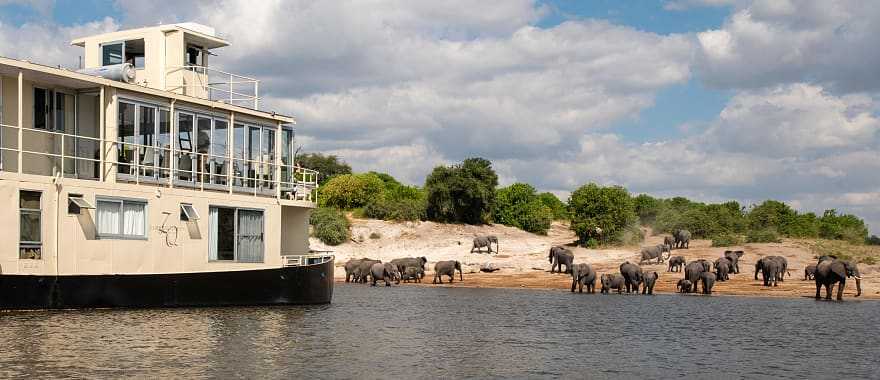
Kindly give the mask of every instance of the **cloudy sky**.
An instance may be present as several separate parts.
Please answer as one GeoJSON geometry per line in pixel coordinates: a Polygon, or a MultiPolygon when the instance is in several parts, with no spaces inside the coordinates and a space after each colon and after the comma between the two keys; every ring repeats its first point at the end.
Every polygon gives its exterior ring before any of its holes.
{"type": "Polygon", "coordinates": [[[769,198],[785,200],[801,210],[821,212],[830,207],[864,216],[874,233],[880,233],[880,48],[880,2],[856,0],[824,1],[669,0],[631,2],[558,0],[446,1],[389,0],[333,1],[202,1],[130,0],[34,1],[0,0],[0,55],[56,65],[74,66],[80,52],[67,44],[74,37],[124,28],[192,20],[216,27],[233,45],[219,50],[213,63],[221,69],[259,78],[269,108],[298,118],[298,137],[305,150],[339,154],[357,170],[382,170],[417,185],[434,166],[478,155],[492,160],[504,184],[521,181],[564,196],[583,183],[623,184],[633,192],[664,196],[682,195],[706,201],[736,199],[748,205],[769,198]]]}

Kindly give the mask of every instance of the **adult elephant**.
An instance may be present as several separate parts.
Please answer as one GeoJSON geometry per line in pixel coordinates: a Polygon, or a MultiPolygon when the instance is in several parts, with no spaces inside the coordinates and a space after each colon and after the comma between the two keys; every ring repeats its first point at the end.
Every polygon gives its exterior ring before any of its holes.
{"type": "Polygon", "coordinates": [[[621,275],[617,274],[603,274],[601,277],[601,293],[606,294],[610,293],[610,289],[616,289],[620,295],[625,285],[625,279],[621,275]]]}
{"type": "Polygon", "coordinates": [[[410,257],[394,259],[389,262],[394,265],[395,265],[400,273],[405,273],[408,268],[412,267],[421,269],[421,273],[422,279],[424,276],[425,266],[427,262],[426,257],[410,257]]]}
{"type": "Polygon", "coordinates": [[[685,260],[684,256],[674,256],[669,259],[667,272],[680,272],[685,265],[685,260]]]}
{"type": "Polygon", "coordinates": [[[571,273],[572,279],[571,292],[575,291],[576,285],[578,288],[578,292],[583,294],[583,289],[586,284],[587,288],[587,293],[593,294],[595,289],[596,273],[589,264],[583,263],[573,265],[571,273]]]}
{"type": "Polygon", "coordinates": [[[653,272],[643,273],[642,278],[643,278],[643,282],[642,295],[647,294],[652,295],[654,286],[656,281],[659,277],[658,273],[655,271],[651,271],[653,272]]]}
{"type": "Polygon", "coordinates": [[[440,261],[436,263],[434,269],[435,273],[433,282],[432,283],[436,284],[438,283],[443,284],[442,277],[444,275],[449,276],[449,282],[452,283],[453,282],[455,270],[458,270],[460,275],[460,281],[463,281],[462,269],[459,261],[450,260],[448,261],[440,261]]]}
{"type": "Polygon", "coordinates": [[[381,260],[366,259],[362,259],[358,266],[355,270],[354,277],[354,281],[358,283],[367,283],[369,278],[371,275],[371,267],[377,263],[381,263],[381,260]]]}
{"type": "Polygon", "coordinates": [[[657,259],[657,265],[664,262],[663,254],[669,252],[670,252],[670,247],[664,244],[654,246],[644,247],[641,250],[641,257],[640,264],[647,262],[649,263],[653,259],[657,259]]]}
{"type": "Polygon", "coordinates": [[[371,275],[372,279],[371,286],[376,286],[378,280],[383,280],[386,286],[391,286],[391,281],[395,281],[398,285],[400,282],[400,276],[396,266],[390,263],[376,263],[371,266],[371,275]]]}
{"type": "Polygon", "coordinates": [[[622,263],[619,268],[621,276],[625,279],[626,293],[634,292],[638,293],[641,284],[643,280],[643,273],[641,268],[637,265],[627,261],[622,263]]]}
{"type": "Polygon", "coordinates": [[[740,250],[734,251],[728,250],[724,252],[724,257],[731,261],[732,265],[732,273],[736,274],[740,274],[739,263],[739,259],[744,255],[744,251],[740,250]]]}
{"type": "Polygon", "coordinates": [[[700,278],[703,288],[703,294],[712,294],[712,290],[716,279],[716,274],[709,272],[702,272],[700,278]]]}
{"type": "Polygon", "coordinates": [[[674,245],[676,248],[680,248],[689,249],[689,242],[691,238],[691,232],[687,230],[682,229],[680,230],[673,231],[674,245]]]}
{"type": "Polygon", "coordinates": [[[701,280],[701,274],[705,272],[709,272],[704,262],[696,261],[692,261],[685,266],[685,272],[684,279],[688,280],[692,285],[692,292],[696,293],[698,290],[699,281],[701,280]]]}
{"type": "Polygon", "coordinates": [[[716,275],[718,281],[725,281],[729,280],[729,274],[732,269],[732,264],[730,260],[725,257],[717,259],[714,263],[716,275]]]}
{"type": "Polygon", "coordinates": [[[357,281],[356,273],[361,261],[366,260],[371,260],[363,258],[361,259],[351,259],[345,263],[344,268],[346,275],[345,282],[350,282],[351,278],[355,276],[355,281],[357,281]]]}
{"type": "Polygon", "coordinates": [[[498,245],[498,241],[497,237],[492,235],[486,236],[478,236],[473,239],[473,245],[471,251],[472,254],[475,250],[480,253],[482,252],[482,248],[487,248],[489,254],[493,253],[492,247],[492,243],[496,243],[496,254],[500,247],[498,245]]]}
{"type": "Polygon", "coordinates": [[[551,274],[558,270],[560,274],[563,273],[562,266],[565,265],[565,269],[564,273],[570,273],[573,262],[574,256],[572,252],[566,248],[559,246],[555,246],[550,249],[548,257],[549,261],[551,264],[551,274]]]}
{"type": "Polygon", "coordinates": [[[815,298],[820,300],[820,290],[823,285],[826,290],[826,299],[830,301],[832,291],[835,284],[838,283],[837,300],[842,300],[844,290],[847,278],[854,278],[856,282],[857,293],[856,297],[861,296],[861,279],[859,270],[856,264],[852,262],[838,259],[826,259],[819,262],[816,266],[816,270],[814,276],[816,284],[816,293],[815,298]]]}
{"type": "Polygon", "coordinates": [[[763,286],[778,286],[778,281],[781,265],[781,263],[773,256],[760,258],[756,264],[756,272],[755,277],[757,280],[757,273],[759,270],[762,274],[763,282],[763,286]]]}

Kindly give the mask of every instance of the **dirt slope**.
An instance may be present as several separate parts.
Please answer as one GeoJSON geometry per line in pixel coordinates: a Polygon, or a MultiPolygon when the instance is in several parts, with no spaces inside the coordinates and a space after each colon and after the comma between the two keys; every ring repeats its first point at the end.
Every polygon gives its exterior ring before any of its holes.
{"type": "MultiPolygon", "coordinates": [[[[551,246],[566,244],[575,240],[575,235],[563,224],[554,222],[547,236],[540,236],[502,225],[482,226],[443,224],[428,222],[395,223],[375,220],[353,219],[352,224],[353,241],[334,247],[327,247],[314,238],[310,242],[313,249],[335,251],[337,264],[336,278],[341,281],[345,275],[342,265],[351,258],[367,257],[388,261],[395,258],[411,256],[424,256],[429,260],[427,282],[422,286],[429,286],[434,262],[442,260],[458,260],[464,265],[465,279],[463,283],[455,282],[451,286],[480,287],[511,287],[568,289],[572,283],[569,275],[551,274],[547,254],[551,246]],[[474,235],[498,235],[501,254],[470,253],[474,235]],[[485,263],[492,263],[502,270],[492,273],[479,273],[479,266],[485,263]]],[[[794,297],[812,297],[815,293],[815,282],[803,280],[803,267],[816,261],[807,241],[787,240],[777,244],[748,244],[739,247],[712,248],[709,241],[697,240],[692,242],[689,249],[674,250],[673,255],[682,255],[689,261],[700,258],[714,260],[722,255],[724,249],[743,249],[746,253],[740,264],[741,272],[726,282],[717,282],[714,291],[720,295],[748,295],[794,297]],[[779,287],[769,288],[754,280],[754,264],[758,258],[770,255],[784,256],[788,259],[790,276],[779,287]]],[[[569,247],[575,253],[575,262],[588,262],[600,273],[616,273],[620,264],[625,261],[638,262],[638,246],[618,249],[590,249],[569,247]]],[[[863,298],[880,299],[880,266],[859,264],[862,275],[863,298]]],[[[683,273],[666,273],[666,264],[644,264],[641,268],[655,270],[660,275],[655,292],[673,292],[676,283],[683,273]]],[[[663,235],[649,235],[643,245],[662,244],[663,235]]],[[[847,282],[845,298],[856,294],[853,280],[847,282]]]]}

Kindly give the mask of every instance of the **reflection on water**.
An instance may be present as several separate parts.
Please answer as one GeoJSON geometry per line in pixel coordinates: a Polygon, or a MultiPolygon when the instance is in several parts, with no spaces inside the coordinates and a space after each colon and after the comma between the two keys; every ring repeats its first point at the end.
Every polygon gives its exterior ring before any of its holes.
{"type": "Polygon", "coordinates": [[[804,378],[880,378],[879,303],[871,301],[821,302],[805,299],[777,299],[659,295],[651,297],[627,296],[574,295],[560,291],[377,287],[336,284],[334,304],[330,306],[28,312],[0,313],[0,377],[84,377],[299,377],[308,375],[322,378],[439,376],[482,377],[663,377],[696,376],[804,378]]]}

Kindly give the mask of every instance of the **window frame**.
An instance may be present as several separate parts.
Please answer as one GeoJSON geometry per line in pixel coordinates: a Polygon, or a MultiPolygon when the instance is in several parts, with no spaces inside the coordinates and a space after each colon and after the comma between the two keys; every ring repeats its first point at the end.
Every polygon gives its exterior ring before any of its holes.
{"type": "MultiPolygon", "coordinates": [[[[230,263],[253,264],[264,264],[266,260],[266,210],[261,208],[239,207],[213,204],[209,204],[209,214],[212,209],[229,209],[234,210],[233,245],[233,260],[213,259],[210,258],[212,248],[209,245],[207,252],[207,263],[230,263]],[[247,262],[239,261],[239,210],[253,211],[257,211],[261,213],[261,234],[262,248],[261,250],[262,262],[247,262]]],[[[209,235],[212,227],[209,217],[209,235]]],[[[210,245],[210,239],[208,241],[210,245]]]]}
{"type": "Polygon", "coordinates": [[[125,40],[118,40],[116,41],[112,41],[99,44],[101,61],[101,66],[105,66],[112,65],[121,64],[126,62],[125,57],[125,40]],[[117,44],[121,46],[121,50],[120,57],[121,62],[117,63],[105,63],[104,58],[104,47],[112,45],[117,45],[117,44]]]}
{"type": "Polygon", "coordinates": [[[43,243],[42,239],[43,235],[42,210],[44,200],[43,199],[44,192],[40,190],[21,188],[18,192],[18,208],[19,212],[18,225],[18,234],[19,242],[18,240],[19,251],[18,260],[42,260],[43,247],[43,243]],[[21,241],[21,217],[23,213],[31,214],[35,214],[38,216],[40,232],[40,241],[21,241]],[[39,193],[39,200],[40,204],[38,209],[27,209],[21,207],[21,197],[23,192],[39,193]],[[39,249],[40,257],[31,259],[27,258],[22,258],[21,255],[22,250],[27,248],[31,249],[35,248],[39,249]]]}
{"type": "Polygon", "coordinates": [[[112,197],[96,196],[95,231],[95,237],[99,240],[148,240],[150,228],[149,221],[149,200],[133,198],[112,197]],[[124,233],[125,220],[124,211],[125,203],[132,203],[144,205],[144,235],[128,235],[124,233]],[[119,219],[119,234],[111,234],[101,233],[99,229],[101,216],[99,210],[101,202],[111,202],[119,204],[119,210],[120,214],[119,219]]]}
{"type": "MultiPolygon", "coordinates": [[[[138,146],[134,148],[134,155],[130,163],[120,163],[118,153],[116,158],[117,170],[117,176],[124,179],[133,179],[137,176],[141,180],[156,181],[160,178],[167,178],[168,174],[162,171],[170,172],[170,167],[161,167],[160,162],[161,152],[167,150],[159,145],[159,139],[161,132],[161,116],[163,111],[170,115],[170,110],[169,106],[163,103],[156,103],[128,97],[120,97],[117,102],[117,110],[119,104],[126,104],[134,106],[133,121],[134,126],[133,135],[135,141],[135,145],[140,145],[141,131],[140,116],[143,108],[150,108],[154,115],[153,120],[153,142],[150,146],[154,153],[153,164],[148,166],[140,164],[141,158],[141,149],[149,149],[138,146]],[[151,175],[142,174],[138,172],[136,176],[130,174],[131,170],[133,166],[137,166],[139,171],[144,171],[151,170],[151,175]],[[129,168],[127,171],[119,171],[123,165],[129,168]]],[[[120,121],[117,115],[116,126],[118,132],[120,121]]],[[[172,135],[171,137],[171,126],[169,123],[169,136],[174,143],[172,135]]],[[[118,133],[116,143],[121,144],[118,133]]],[[[121,152],[120,148],[117,152],[121,152]]]]}
{"type": "Polygon", "coordinates": [[[68,215],[81,215],[83,209],[87,210],[89,209],[93,209],[97,208],[87,201],[82,194],[74,194],[70,193],[72,194],[68,194],[68,215]]]}
{"type": "Polygon", "coordinates": [[[189,222],[193,222],[197,221],[201,219],[200,215],[194,205],[190,203],[180,203],[181,218],[179,219],[182,221],[189,222]],[[187,209],[188,207],[192,211],[192,215],[187,209]]]}

